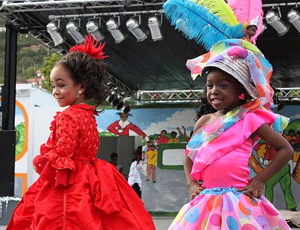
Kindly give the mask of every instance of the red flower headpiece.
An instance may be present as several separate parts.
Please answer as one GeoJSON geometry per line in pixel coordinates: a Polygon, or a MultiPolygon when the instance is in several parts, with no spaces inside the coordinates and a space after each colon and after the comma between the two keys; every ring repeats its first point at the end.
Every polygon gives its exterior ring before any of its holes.
{"type": "Polygon", "coordinates": [[[94,40],[90,34],[89,34],[85,37],[84,42],[84,43],[80,45],[76,45],[70,48],[69,50],[70,54],[72,52],[78,51],[87,54],[95,59],[103,59],[107,57],[108,57],[103,50],[105,45],[105,43],[102,44],[94,40]]]}

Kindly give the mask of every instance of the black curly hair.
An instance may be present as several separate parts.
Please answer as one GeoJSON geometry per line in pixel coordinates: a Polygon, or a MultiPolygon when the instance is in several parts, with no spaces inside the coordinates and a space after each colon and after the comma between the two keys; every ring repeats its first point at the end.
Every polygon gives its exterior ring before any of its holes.
{"type": "Polygon", "coordinates": [[[107,65],[100,60],[99,59],[95,59],[87,54],[77,51],[66,54],[61,60],[57,62],[55,66],[61,66],[67,70],[70,74],[73,80],[77,83],[81,83],[85,89],[84,93],[87,100],[88,99],[90,103],[97,106],[101,104],[106,98],[108,94],[108,88],[107,84],[109,79],[108,73],[108,69],[107,65]]]}

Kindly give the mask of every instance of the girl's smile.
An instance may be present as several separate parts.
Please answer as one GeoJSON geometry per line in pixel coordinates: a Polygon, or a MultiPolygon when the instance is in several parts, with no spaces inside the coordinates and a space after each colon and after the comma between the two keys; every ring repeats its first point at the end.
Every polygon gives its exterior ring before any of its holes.
{"type": "Polygon", "coordinates": [[[208,101],[214,109],[219,111],[224,114],[239,105],[239,100],[238,96],[241,92],[242,88],[241,84],[234,78],[230,75],[219,69],[215,68],[210,70],[207,76],[206,88],[208,101]]]}
{"type": "Polygon", "coordinates": [[[83,91],[85,90],[81,88],[81,84],[79,83],[74,82],[70,76],[70,73],[63,68],[62,66],[58,65],[59,66],[55,66],[51,72],[50,76],[50,80],[53,88],[52,93],[54,97],[57,101],[59,105],[59,106],[63,107],[71,105],[83,103],[85,102],[83,91]]]}

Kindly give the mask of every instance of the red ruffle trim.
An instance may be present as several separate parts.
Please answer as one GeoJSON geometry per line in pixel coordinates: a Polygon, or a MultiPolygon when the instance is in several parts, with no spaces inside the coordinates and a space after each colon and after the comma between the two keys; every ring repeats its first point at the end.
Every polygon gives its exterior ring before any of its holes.
{"type": "MultiPolygon", "coordinates": [[[[43,156],[39,155],[35,157],[33,161],[33,165],[36,167],[37,173],[39,173],[42,179],[47,180],[50,184],[54,184],[55,187],[65,187],[74,184],[73,169],[75,168],[74,163],[75,162],[71,162],[73,163],[72,167],[68,168],[67,167],[63,168],[55,169],[57,168],[53,167],[48,158],[47,158],[43,156]]],[[[59,161],[58,165],[62,165],[64,163],[60,162],[59,161]]],[[[68,161],[64,161],[65,163],[68,161]]],[[[63,162],[63,159],[59,159],[62,160],[63,162]]]]}

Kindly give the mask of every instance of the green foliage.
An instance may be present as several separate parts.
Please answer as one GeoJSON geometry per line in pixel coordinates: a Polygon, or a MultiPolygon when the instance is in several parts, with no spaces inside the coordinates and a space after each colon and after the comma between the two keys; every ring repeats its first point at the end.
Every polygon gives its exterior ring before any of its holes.
{"type": "Polygon", "coordinates": [[[3,83],[4,79],[4,68],[5,64],[4,66],[5,60],[5,34],[4,32],[0,32],[0,84],[3,83]]]}
{"type": "Polygon", "coordinates": [[[16,144],[15,155],[17,156],[23,151],[24,145],[25,141],[24,143],[25,135],[25,123],[23,122],[19,124],[18,124],[15,129],[16,131],[16,144]]]}
{"type": "Polygon", "coordinates": [[[62,57],[55,53],[50,54],[52,55],[46,56],[44,57],[43,68],[42,66],[41,71],[44,75],[46,80],[43,83],[43,88],[49,91],[51,91],[52,90],[50,80],[50,73],[52,69],[56,62],[60,60],[60,58],[62,57]]]}
{"type": "MultiPolygon", "coordinates": [[[[25,83],[27,79],[34,78],[36,77],[36,71],[41,69],[43,67],[44,57],[49,55],[50,51],[36,40],[30,36],[26,34],[18,34],[17,49],[17,83],[25,83]]],[[[5,56],[5,46],[6,32],[0,32],[0,84],[3,84],[4,80],[5,56]]],[[[5,25],[4,19],[0,18],[0,27],[4,27],[5,25]]]]}

